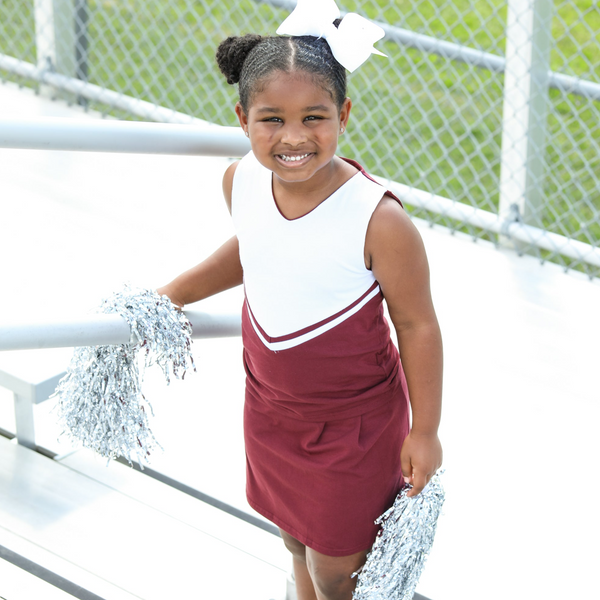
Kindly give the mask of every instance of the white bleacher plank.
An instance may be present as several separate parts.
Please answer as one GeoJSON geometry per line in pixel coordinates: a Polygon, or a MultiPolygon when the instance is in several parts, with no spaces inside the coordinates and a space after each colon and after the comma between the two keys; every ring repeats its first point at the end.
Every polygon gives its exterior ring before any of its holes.
{"type": "Polygon", "coordinates": [[[280,595],[285,583],[285,571],[277,568],[168,515],[41,455],[0,439],[0,521],[5,529],[26,539],[99,578],[145,600],[163,600],[167,598],[211,598],[261,600],[280,595]]]}
{"type": "Polygon", "coordinates": [[[113,461],[107,466],[105,461],[86,449],[69,455],[60,461],[60,463],[152,508],[170,515],[187,524],[209,535],[258,558],[284,571],[290,567],[291,559],[281,539],[271,534],[188,495],[159,482],[132,468],[113,461]]]}
{"type": "Polygon", "coordinates": [[[32,600],[36,599],[51,600],[73,600],[73,596],[34,576],[6,561],[0,559],[0,598],[7,600],[32,600]]]}
{"type": "MultiPolygon", "coordinates": [[[[62,600],[67,592],[61,591],[59,578],[74,586],[108,600],[139,600],[138,596],[133,595],[105,580],[100,578],[89,572],[34,543],[29,540],[15,534],[0,526],[0,544],[5,548],[19,557],[23,557],[35,565],[35,570],[39,573],[40,569],[48,572],[50,583],[45,582],[44,577],[37,577],[24,569],[19,569],[20,574],[15,574],[16,582],[26,581],[31,583],[26,589],[35,591],[47,587],[62,600]]],[[[14,589],[14,585],[6,586],[0,577],[0,597],[4,591],[7,600],[19,600],[23,594],[14,598],[8,595],[8,591],[14,589]]],[[[25,600],[46,600],[46,596],[38,593],[30,596],[24,596],[25,600]]],[[[69,593],[66,597],[73,600],[73,596],[69,593]]]]}

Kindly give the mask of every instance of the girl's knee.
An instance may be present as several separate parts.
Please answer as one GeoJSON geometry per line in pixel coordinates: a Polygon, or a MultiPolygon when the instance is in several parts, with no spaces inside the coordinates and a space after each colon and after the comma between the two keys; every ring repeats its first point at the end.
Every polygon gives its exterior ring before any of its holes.
{"type": "Polygon", "coordinates": [[[352,594],[356,584],[355,579],[351,578],[351,573],[333,573],[329,572],[325,573],[317,571],[310,574],[315,588],[324,600],[351,600],[352,594]]]}
{"type": "Polygon", "coordinates": [[[295,558],[304,562],[306,561],[306,549],[305,545],[291,535],[280,529],[281,536],[286,547],[295,558]]]}
{"type": "Polygon", "coordinates": [[[313,582],[321,597],[325,600],[351,600],[356,584],[356,579],[351,576],[363,565],[366,558],[366,551],[351,556],[341,557],[331,557],[320,554],[309,548],[307,552],[307,565],[313,582]]]}

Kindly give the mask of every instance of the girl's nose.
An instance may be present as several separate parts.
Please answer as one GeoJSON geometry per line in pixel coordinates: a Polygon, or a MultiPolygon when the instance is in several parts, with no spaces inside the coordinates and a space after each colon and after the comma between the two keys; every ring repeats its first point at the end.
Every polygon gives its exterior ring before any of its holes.
{"type": "Polygon", "coordinates": [[[282,130],[281,142],[292,146],[298,146],[306,140],[306,136],[304,131],[302,125],[286,124],[282,130]]]}

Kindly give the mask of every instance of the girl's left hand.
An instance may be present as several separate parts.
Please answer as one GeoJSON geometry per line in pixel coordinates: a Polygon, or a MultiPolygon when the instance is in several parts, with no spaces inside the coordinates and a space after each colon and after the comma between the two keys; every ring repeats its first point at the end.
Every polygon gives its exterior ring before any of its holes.
{"type": "Polygon", "coordinates": [[[420,434],[411,430],[404,442],[401,451],[401,466],[404,477],[407,482],[413,486],[407,493],[407,497],[413,497],[419,494],[436,472],[441,466],[443,454],[440,441],[436,433],[432,434],[420,434]]]}

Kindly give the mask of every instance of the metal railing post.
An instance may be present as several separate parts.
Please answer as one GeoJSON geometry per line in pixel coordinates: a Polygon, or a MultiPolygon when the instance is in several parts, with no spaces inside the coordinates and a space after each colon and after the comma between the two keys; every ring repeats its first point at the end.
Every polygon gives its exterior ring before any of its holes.
{"type": "Polygon", "coordinates": [[[35,431],[33,407],[33,400],[29,397],[13,392],[17,442],[21,445],[32,449],[36,449],[35,436],[35,431]]]}
{"type": "MultiPolygon", "coordinates": [[[[37,65],[42,70],[47,70],[72,77],[77,73],[75,28],[76,8],[73,0],[34,0],[34,12],[37,56],[37,65]]],[[[40,88],[40,95],[55,97],[58,93],[56,89],[42,84],[40,88]]],[[[73,96],[69,94],[67,100],[73,100],[73,96]]]]}
{"type": "MultiPolygon", "coordinates": [[[[553,0],[508,0],[507,34],[506,39],[506,63],[504,81],[503,120],[501,162],[499,216],[508,224],[516,219],[533,226],[541,226],[540,210],[544,197],[543,186],[547,116],[553,0]]],[[[499,244],[515,246],[515,242],[505,235],[499,235],[499,244]]]]}

